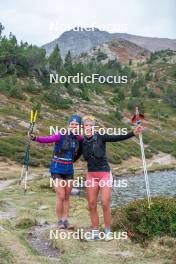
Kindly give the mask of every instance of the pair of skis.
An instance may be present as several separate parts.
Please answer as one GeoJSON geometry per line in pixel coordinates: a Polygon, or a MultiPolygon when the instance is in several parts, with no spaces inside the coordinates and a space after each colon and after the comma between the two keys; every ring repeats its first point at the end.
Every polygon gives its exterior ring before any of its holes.
{"type": "MultiPolygon", "coordinates": [[[[30,152],[30,148],[31,140],[29,137],[27,140],[25,155],[23,163],[23,165],[19,182],[19,185],[23,185],[21,184],[24,183],[23,187],[25,193],[27,190],[27,183],[29,171],[30,152]]],[[[28,132],[28,136],[29,135],[32,133],[33,133],[34,128],[37,118],[38,113],[36,109],[35,113],[32,109],[31,111],[30,116],[30,124],[28,132]]]]}

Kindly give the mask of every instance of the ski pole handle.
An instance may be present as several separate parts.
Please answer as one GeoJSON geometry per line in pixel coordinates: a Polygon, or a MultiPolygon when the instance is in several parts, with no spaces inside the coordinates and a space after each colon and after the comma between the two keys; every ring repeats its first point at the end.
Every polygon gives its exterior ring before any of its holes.
{"type": "Polygon", "coordinates": [[[33,110],[31,110],[30,117],[30,123],[36,123],[38,112],[36,109],[35,114],[33,110]]]}
{"type": "Polygon", "coordinates": [[[30,123],[34,122],[33,121],[33,113],[34,115],[33,110],[31,110],[30,119],[30,123]]]}
{"type": "Polygon", "coordinates": [[[34,116],[33,121],[35,124],[36,122],[38,113],[36,109],[34,116]]]}

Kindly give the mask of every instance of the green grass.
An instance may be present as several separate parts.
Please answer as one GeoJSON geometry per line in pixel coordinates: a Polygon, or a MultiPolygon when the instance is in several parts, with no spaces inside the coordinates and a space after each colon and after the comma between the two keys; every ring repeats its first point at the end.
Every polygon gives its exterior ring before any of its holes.
{"type": "Polygon", "coordinates": [[[4,245],[0,243],[0,256],[1,264],[7,264],[11,263],[11,264],[15,263],[14,258],[14,257],[11,251],[3,246],[4,245]]]}
{"type": "MultiPolygon", "coordinates": [[[[28,259],[32,259],[30,263],[40,264],[38,263],[50,263],[50,261],[46,261],[46,258],[40,257],[34,248],[33,249],[26,239],[28,233],[31,229],[31,225],[24,225],[23,219],[30,219],[30,223],[34,224],[33,219],[39,221],[42,219],[46,219],[51,224],[56,223],[56,218],[54,210],[55,204],[55,194],[53,190],[49,188],[49,179],[36,175],[35,179],[29,182],[28,192],[25,195],[14,183],[11,188],[0,193],[0,200],[6,202],[5,208],[12,207],[16,208],[17,212],[17,219],[12,222],[6,220],[1,222],[0,224],[10,232],[3,232],[0,238],[0,242],[3,246],[0,252],[0,254],[3,258],[3,264],[11,263],[24,264],[29,264],[28,259]],[[39,209],[41,205],[46,205],[48,209],[44,210],[39,209]],[[15,249],[13,246],[15,242],[15,249]]],[[[79,240],[64,240],[54,239],[50,242],[62,253],[58,260],[62,264],[73,264],[78,263],[83,264],[90,263],[103,264],[107,263],[112,264],[123,264],[124,262],[130,264],[148,264],[157,263],[166,264],[165,260],[167,259],[167,264],[173,264],[175,255],[174,250],[176,241],[168,237],[153,239],[145,248],[133,243],[129,240],[114,240],[107,243],[102,241],[93,243],[80,242],[79,240]],[[123,257],[116,255],[119,252],[130,252],[133,257],[123,257]]],[[[73,223],[79,228],[84,228],[84,230],[89,230],[90,225],[90,221],[85,198],[77,197],[71,197],[70,220],[73,223]]],[[[98,205],[98,209],[100,217],[101,229],[103,226],[102,209],[98,205]]],[[[48,228],[43,235],[48,239],[51,228],[49,225],[48,228]]]]}

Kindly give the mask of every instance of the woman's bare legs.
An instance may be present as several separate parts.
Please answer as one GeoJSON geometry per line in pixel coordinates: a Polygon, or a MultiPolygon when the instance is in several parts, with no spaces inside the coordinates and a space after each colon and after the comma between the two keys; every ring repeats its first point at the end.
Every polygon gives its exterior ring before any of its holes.
{"type": "Polygon", "coordinates": [[[69,214],[69,196],[73,186],[73,180],[67,181],[62,180],[58,179],[57,180],[55,183],[56,183],[54,187],[54,188],[56,192],[56,213],[58,220],[63,219],[67,219],[69,214]]]}
{"type": "Polygon", "coordinates": [[[69,180],[66,182],[65,191],[65,197],[63,203],[63,210],[62,219],[68,219],[69,215],[69,199],[71,191],[73,187],[73,180],[69,180]]]}
{"type": "Polygon", "coordinates": [[[99,228],[99,219],[97,209],[97,201],[99,189],[98,183],[94,186],[88,187],[86,188],[87,194],[88,203],[90,216],[92,225],[92,228],[95,229],[99,228]]]}
{"type": "Polygon", "coordinates": [[[103,210],[104,222],[105,228],[110,228],[111,222],[111,212],[110,205],[111,193],[112,187],[106,186],[102,187],[100,187],[101,197],[101,205],[103,210]]]}
{"type": "Polygon", "coordinates": [[[63,205],[65,197],[65,189],[62,184],[63,182],[63,180],[56,179],[55,182],[54,188],[56,192],[56,215],[58,220],[60,220],[62,218],[63,212],[63,205]]]}

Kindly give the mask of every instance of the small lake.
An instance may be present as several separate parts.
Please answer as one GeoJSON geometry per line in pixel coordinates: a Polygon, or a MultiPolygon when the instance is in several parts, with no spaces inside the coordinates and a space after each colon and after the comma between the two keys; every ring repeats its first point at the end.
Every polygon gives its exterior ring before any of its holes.
{"type": "MultiPolygon", "coordinates": [[[[125,204],[132,200],[146,198],[146,191],[144,175],[142,173],[141,175],[137,175],[118,177],[114,178],[114,185],[112,193],[111,202],[111,206],[114,207],[114,206],[119,205],[125,204]]],[[[172,197],[176,196],[176,170],[171,170],[173,171],[164,171],[152,173],[148,173],[151,197],[163,195],[172,197]]]]}

